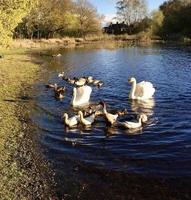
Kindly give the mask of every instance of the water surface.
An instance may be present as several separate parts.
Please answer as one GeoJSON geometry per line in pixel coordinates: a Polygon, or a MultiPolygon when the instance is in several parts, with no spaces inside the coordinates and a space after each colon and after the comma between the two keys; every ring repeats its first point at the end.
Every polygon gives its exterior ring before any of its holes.
{"type": "MultiPolygon", "coordinates": [[[[61,50],[53,53],[61,53],[62,57],[44,57],[46,72],[39,83],[36,87],[37,94],[35,99],[36,103],[33,114],[33,119],[38,125],[41,132],[41,142],[43,147],[47,150],[46,154],[53,163],[56,171],[57,177],[61,177],[64,170],[63,166],[70,162],[82,165],[89,169],[97,169],[104,171],[115,173],[119,173],[123,175],[132,174],[156,177],[180,178],[183,180],[191,176],[191,111],[190,107],[191,101],[191,55],[187,48],[152,46],[154,47],[130,47],[110,49],[82,48],[61,50]],[[86,75],[90,75],[96,78],[104,81],[104,86],[100,89],[94,88],[91,97],[91,103],[96,103],[103,99],[108,105],[108,110],[128,109],[129,114],[119,118],[119,121],[130,120],[136,120],[137,114],[144,113],[149,116],[149,122],[140,130],[133,132],[117,128],[106,126],[103,118],[99,117],[94,125],[90,128],[86,129],[81,126],[75,129],[69,129],[65,127],[61,117],[65,111],[72,115],[74,112],[70,105],[72,94],[72,86],[70,86],[63,81],[58,79],[57,74],[63,70],[67,76],[71,77],[75,76],[80,77],[86,75]],[[154,99],[147,102],[128,101],[128,94],[131,86],[127,83],[127,79],[133,76],[139,81],[146,80],[151,81],[156,89],[154,99]],[[44,84],[48,82],[56,82],[67,87],[67,92],[64,100],[60,101],[54,99],[52,91],[45,89],[44,84]]],[[[62,185],[63,178],[59,184],[62,185]]]]}

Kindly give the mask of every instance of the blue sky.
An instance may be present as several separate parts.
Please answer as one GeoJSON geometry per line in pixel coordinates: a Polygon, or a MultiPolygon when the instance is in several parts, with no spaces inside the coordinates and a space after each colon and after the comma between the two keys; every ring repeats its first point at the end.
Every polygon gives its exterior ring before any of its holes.
{"type": "MultiPolygon", "coordinates": [[[[99,13],[105,15],[106,19],[106,21],[109,20],[109,19],[114,17],[116,13],[116,7],[115,9],[116,3],[117,0],[89,0],[97,9],[99,13]]],[[[158,8],[165,0],[147,0],[149,11],[151,11],[158,8]]]]}

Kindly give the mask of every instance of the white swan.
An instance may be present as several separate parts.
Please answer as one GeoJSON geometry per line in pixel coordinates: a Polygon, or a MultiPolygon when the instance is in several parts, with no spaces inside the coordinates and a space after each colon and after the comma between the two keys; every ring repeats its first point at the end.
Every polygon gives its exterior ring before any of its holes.
{"type": "Polygon", "coordinates": [[[73,106],[81,106],[89,103],[91,92],[92,94],[92,88],[89,86],[84,86],[77,88],[73,88],[73,95],[72,102],[71,102],[73,106]]]}
{"type": "Polygon", "coordinates": [[[78,115],[72,116],[74,117],[69,118],[67,113],[63,113],[65,114],[63,116],[65,125],[70,126],[68,127],[73,127],[77,125],[79,122],[79,116],[78,115]]]}
{"type": "Polygon", "coordinates": [[[78,113],[79,114],[81,123],[86,126],[91,126],[91,125],[95,120],[96,114],[94,113],[89,116],[84,118],[83,114],[80,110],[78,113]]]}
{"type": "Polygon", "coordinates": [[[152,83],[150,82],[143,81],[137,84],[136,79],[132,77],[132,78],[129,79],[129,83],[133,84],[132,85],[132,86],[129,96],[130,99],[145,100],[151,98],[153,97],[151,96],[153,96],[155,92],[155,88],[154,88],[152,83]]]}
{"type": "Polygon", "coordinates": [[[127,122],[129,121],[122,122],[118,122],[118,125],[124,127],[124,128],[133,129],[137,129],[142,127],[142,123],[145,123],[148,119],[146,115],[145,114],[141,114],[139,117],[139,118],[138,122],[127,122]]]}

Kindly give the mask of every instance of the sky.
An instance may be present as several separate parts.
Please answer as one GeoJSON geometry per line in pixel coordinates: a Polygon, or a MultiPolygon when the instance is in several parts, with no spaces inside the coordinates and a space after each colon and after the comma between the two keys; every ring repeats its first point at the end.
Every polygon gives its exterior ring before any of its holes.
{"type": "MultiPolygon", "coordinates": [[[[103,14],[105,17],[105,23],[109,21],[114,17],[115,17],[116,11],[116,1],[118,0],[88,0],[97,8],[98,12],[98,13],[103,14]]],[[[166,0],[147,0],[149,11],[151,11],[156,9],[166,0]]]]}

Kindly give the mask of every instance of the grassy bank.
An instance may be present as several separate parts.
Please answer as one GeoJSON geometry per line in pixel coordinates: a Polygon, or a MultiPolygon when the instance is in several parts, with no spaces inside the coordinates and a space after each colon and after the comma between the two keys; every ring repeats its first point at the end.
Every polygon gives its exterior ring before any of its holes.
{"type": "Polygon", "coordinates": [[[0,54],[4,55],[0,60],[0,172],[0,199],[47,199],[51,193],[49,186],[51,181],[46,179],[49,177],[49,171],[47,165],[43,160],[37,145],[35,141],[38,137],[33,126],[32,126],[28,117],[30,113],[30,106],[24,98],[30,94],[32,86],[39,72],[39,65],[32,63],[32,58],[28,55],[24,49],[10,50],[0,49],[0,54]]]}
{"type": "Polygon", "coordinates": [[[128,34],[122,35],[111,35],[105,34],[88,36],[84,38],[78,38],[66,37],[62,38],[42,39],[32,39],[34,40],[26,39],[19,39],[13,40],[13,41],[10,45],[11,48],[43,48],[43,49],[47,48],[70,47],[74,47],[80,44],[87,44],[97,42],[123,42],[130,43],[135,42],[139,43],[140,42],[144,42],[148,43],[152,41],[151,40],[148,34],[149,33],[142,32],[141,33],[134,35],[126,35],[128,34]]]}

